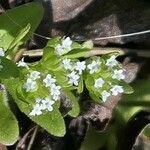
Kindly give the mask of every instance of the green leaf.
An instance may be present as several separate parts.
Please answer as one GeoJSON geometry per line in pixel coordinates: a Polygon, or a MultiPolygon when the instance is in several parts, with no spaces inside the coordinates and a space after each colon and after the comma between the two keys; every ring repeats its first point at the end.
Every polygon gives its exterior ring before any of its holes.
{"type": "Polygon", "coordinates": [[[87,41],[82,44],[83,48],[92,49],[93,49],[93,41],[91,40],[89,40],[87,41]]]}
{"type": "Polygon", "coordinates": [[[7,89],[12,96],[19,108],[22,112],[26,114],[29,118],[42,127],[48,132],[53,135],[56,136],[60,137],[64,136],[66,131],[65,126],[65,124],[60,112],[59,111],[59,107],[60,103],[58,102],[57,101],[54,105],[54,110],[51,112],[46,112],[43,114],[39,116],[35,116],[33,117],[29,116],[29,112],[30,113],[32,109],[32,105],[33,99],[30,97],[19,96],[18,93],[18,88],[20,85],[19,79],[15,79],[11,80],[6,80],[5,83],[7,89]],[[31,102],[32,103],[27,103],[27,102],[31,102]],[[25,99],[27,98],[28,100],[25,99]]]}
{"type": "Polygon", "coordinates": [[[82,48],[84,49],[74,49],[66,54],[62,56],[64,56],[64,58],[68,58],[72,59],[84,57],[88,54],[89,49],[85,48],[86,49],[82,48]]]}
{"type": "Polygon", "coordinates": [[[73,92],[68,91],[64,91],[67,97],[72,103],[72,109],[68,114],[73,117],[77,117],[79,115],[80,111],[78,100],[72,93],[73,92]]]}
{"type": "Polygon", "coordinates": [[[80,79],[77,91],[78,91],[79,94],[82,93],[84,88],[83,77],[81,75],[80,79]]]}
{"type": "Polygon", "coordinates": [[[123,81],[119,84],[122,86],[123,86],[124,92],[126,94],[132,94],[134,91],[132,87],[123,81]]]}
{"type": "Polygon", "coordinates": [[[8,101],[6,93],[6,91],[4,90],[2,91],[1,89],[0,94],[0,143],[4,144],[5,145],[13,145],[17,140],[19,136],[19,130],[18,123],[15,117],[11,111],[8,105],[8,104],[7,100],[8,101]]]}
{"type": "Polygon", "coordinates": [[[2,68],[0,70],[0,78],[4,78],[4,79],[12,77],[16,77],[15,78],[19,76],[19,70],[15,63],[10,60],[5,58],[6,57],[0,57],[0,65],[2,68]]]}
{"type": "Polygon", "coordinates": [[[43,15],[43,10],[42,6],[38,3],[34,2],[27,4],[8,10],[7,12],[0,15],[0,46],[6,50],[8,49],[18,34],[19,32],[17,31],[20,31],[29,24],[31,25],[31,27],[30,31],[26,37],[26,38],[22,39],[25,41],[34,31],[37,27],[41,20],[43,15]]]}

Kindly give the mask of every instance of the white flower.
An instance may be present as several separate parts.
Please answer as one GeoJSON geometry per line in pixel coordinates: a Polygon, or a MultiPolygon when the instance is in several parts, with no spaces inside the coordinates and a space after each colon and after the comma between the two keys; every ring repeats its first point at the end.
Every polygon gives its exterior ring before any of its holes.
{"type": "Polygon", "coordinates": [[[3,48],[0,48],[0,56],[3,56],[1,57],[5,56],[5,53],[3,48]]]}
{"type": "Polygon", "coordinates": [[[49,87],[56,82],[56,79],[52,78],[52,77],[49,73],[43,81],[45,83],[45,87],[49,87]]]}
{"type": "Polygon", "coordinates": [[[118,95],[119,93],[123,93],[124,91],[122,86],[115,85],[109,90],[113,93],[111,94],[115,96],[118,95]]]}
{"type": "Polygon", "coordinates": [[[112,55],[114,56],[112,56],[108,59],[107,60],[106,64],[108,67],[112,67],[117,65],[118,63],[117,59],[116,61],[116,56],[112,55]]]}
{"type": "Polygon", "coordinates": [[[77,74],[76,73],[74,70],[73,72],[70,72],[72,73],[68,75],[69,79],[69,84],[77,86],[79,81],[80,76],[77,74]]]}
{"type": "Polygon", "coordinates": [[[120,79],[125,79],[125,75],[123,73],[125,72],[122,70],[114,70],[114,73],[112,77],[113,79],[122,80],[120,79]]]}
{"type": "Polygon", "coordinates": [[[31,79],[29,77],[24,85],[24,89],[27,91],[25,92],[34,91],[35,91],[37,87],[37,85],[36,81],[34,81],[31,79]]]}
{"type": "Polygon", "coordinates": [[[51,94],[52,98],[56,101],[59,100],[61,92],[60,91],[61,87],[59,86],[54,85],[56,84],[52,84],[51,89],[51,94]]]}
{"type": "Polygon", "coordinates": [[[39,104],[36,104],[33,108],[33,109],[29,115],[32,116],[41,115],[42,114],[41,107],[39,104]]]}
{"type": "Polygon", "coordinates": [[[105,90],[101,93],[102,99],[104,102],[105,102],[110,95],[110,93],[109,93],[105,90]]]}
{"type": "Polygon", "coordinates": [[[71,60],[66,58],[66,59],[63,60],[63,65],[66,70],[72,70],[72,65],[71,60]]]}
{"type": "Polygon", "coordinates": [[[47,99],[46,97],[43,101],[42,99],[41,109],[44,110],[53,111],[53,107],[52,106],[54,103],[54,101],[53,101],[47,97],[47,99]]]}
{"type": "Polygon", "coordinates": [[[66,49],[70,51],[71,50],[72,40],[71,41],[70,37],[65,38],[62,42],[62,46],[65,50],[66,49]]]}
{"type": "Polygon", "coordinates": [[[59,44],[58,44],[55,49],[57,54],[61,56],[62,55],[64,54],[64,48],[59,44]]]}
{"type": "Polygon", "coordinates": [[[79,74],[82,74],[82,70],[83,72],[86,68],[86,67],[85,63],[87,62],[83,61],[81,62],[77,62],[76,64],[76,68],[75,68],[78,72],[79,70],[79,74]]]}
{"type": "Polygon", "coordinates": [[[98,71],[100,67],[101,62],[99,61],[91,61],[93,62],[86,67],[90,70],[90,74],[92,74],[98,71]]]}
{"type": "Polygon", "coordinates": [[[97,88],[101,88],[105,82],[102,78],[98,78],[100,79],[96,79],[95,82],[94,87],[97,88]]]}
{"type": "Polygon", "coordinates": [[[39,98],[36,98],[36,103],[41,104],[41,103],[43,99],[39,98]]]}
{"type": "Polygon", "coordinates": [[[28,65],[26,65],[28,64],[24,62],[24,58],[22,58],[17,64],[18,67],[27,67],[25,68],[29,69],[28,65]]]}
{"type": "Polygon", "coordinates": [[[32,71],[30,75],[30,78],[33,80],[39,79],[40,77],[40,75],[41,73],[37,71],[32,71]]]}

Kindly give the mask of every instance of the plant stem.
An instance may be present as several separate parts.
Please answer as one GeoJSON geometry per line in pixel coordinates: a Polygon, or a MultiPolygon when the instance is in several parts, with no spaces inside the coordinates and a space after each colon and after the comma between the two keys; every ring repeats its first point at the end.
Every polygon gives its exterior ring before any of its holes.
{"type": "Polygon", "coordinates": [[[32,146],[36,136],[38,130],[38,126],[36,126],[33,134],[30,140],[27,150],[31,150],[32,146]]]}

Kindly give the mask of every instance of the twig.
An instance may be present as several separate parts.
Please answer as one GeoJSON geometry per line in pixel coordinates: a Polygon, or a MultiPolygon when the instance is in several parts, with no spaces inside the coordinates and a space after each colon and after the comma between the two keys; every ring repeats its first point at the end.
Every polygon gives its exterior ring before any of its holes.
{"type": "MultiPolygon", "coordinates": [[[[138,49],[140,50],[129,49],[123,48],[106,48],[98,47],[94,47],[93,50],[87,52],[87,55],[86,53],[85,57],[89,57],[97,55],[102,55],[107,54],[113,52],[117,52],[120,54],[118,55],[132,54],[136,54],[137,56],[144,57],[148,57],[146,58],[150,57],[150,51],[142,50],[138,49]]],[[[35,50],[32,50],[26,51],[23,53],[23,57],[41,57],[43,54],[43,49],[39,49],[35,50]]]]}
{"type": "Polygon", "coordinates": [[[31,150],[32,146],[36,136],[38,130],[38,126],[36,126],[33,134],[29,143],[27,150],[31,150]]]}

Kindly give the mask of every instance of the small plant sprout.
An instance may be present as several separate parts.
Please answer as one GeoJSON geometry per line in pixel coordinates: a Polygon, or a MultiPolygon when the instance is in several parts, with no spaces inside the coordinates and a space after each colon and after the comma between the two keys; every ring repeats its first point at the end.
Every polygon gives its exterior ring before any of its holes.
{"type": "Polygon", "coordinates": [[[114,79],[121,80],[125,79],[124,70],[120,69],[121,70],[114,70],[114,73],[112,77],[114,79]]]}
{"type": "Polygon", "coordinates": [[[101,93],[102,99],[102,101],[105,102],[110,95],[110,93],[105,90],[101,93]]]}
{"type": "Polygon", "coordinates": [[[116,56],[112,55],[114,56],[111,56],[108,60],[107,58],[106,66],[111,67],[111,68],[117,65],[118,65],[118,61],[116,60],[116,56]]]}
{"type": "Polygon", "coordinates": [[[95,80],[94,88],[95,87],[97,89],[102,87],[105,82],[102,78],[99,78],[95,80]]]}
{"type": "Polygon", "coordinates": [[[28,92],[32,92],[36,91],[37,87],[37,85],[36,81],[32,80],[33,79],[28,78],[24,85],[25,86],[23,86],[27,93],[28,92]]]}
{"type": "Polygon", "coordinates": [[[88,70],[90,70],[90,74],[91,74],[95,73],[99,71],[101,62],[98,60],[97,61],[93,60],[92,63],[87,66],[88,70]]]}
{"type": "Polygon", "coordinates": [[[64,59],[63,62],[62,60],[64,68],[67,70],[72,70],[73,66],[72,65],[71,59],[66,59],[68,58],[64,59]]]}
{"type": "Polygon", "coordinates": [[[82,70],[83,72],[86,68],[86,62],[84,61],[80,62],[80,61],[76,63],[76,68],[75,68],[79,73],[80,76],[82,74],[82,70]]]}
{"type": "Polygon", "coordinates": [[[78,85],[80,76],[74,71],[73,71],[68,75],[69,79],[69,84],[77,86],[78,85]]]}
{"type": "Polygon", "coordinates": [[[33,80],[39,79],[40,77],[40,75],[41,73],[37,71],[32,71],[29,76],[29,78],[31,78],[33,80]]]}
{"type": "Polygon", "coordinates": [[[123,93],[124,92],[123,87],[118,85],[114,85],[110,90],[112,93],[112,95],[117,96],[119,94],[123,93]]]}
{"type": "Polygon", "coordinates": [[[51,78],[53,77],[49,74],[48,73],[46,77],[43,81],[43,82],[45,85],[45,87],[51,87],[53,83],[54,84],[56,81],[56,79],[55,78],[51,78]]]}
{"type": "Polygon", "coordinates": [[[1,57],[5,56],[5,53],[3,48],[0,48],[0,56],[3,56],[1,57]]]}

